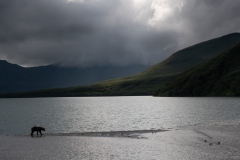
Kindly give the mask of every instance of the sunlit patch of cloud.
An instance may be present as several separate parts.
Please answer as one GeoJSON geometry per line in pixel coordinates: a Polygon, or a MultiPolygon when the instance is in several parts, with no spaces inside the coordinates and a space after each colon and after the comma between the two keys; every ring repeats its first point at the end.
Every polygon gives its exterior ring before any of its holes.
{"type": "Polygon", "coordinates": [[[239,31],[240,20],[239,16],[240,6],[240,0],[223,1],[195,0],[50,0],[44,0],[38,1],[28,0],[24,0],[24,4],[17,0],[2,0],[0,4],[0,57],[25,66],[57,63],[65,65],[89,66],[98,65],[119,65],[142,64],[150,65],[162,61],[176,51],[199,42],[227,34],[233,32],[239,31]]]}

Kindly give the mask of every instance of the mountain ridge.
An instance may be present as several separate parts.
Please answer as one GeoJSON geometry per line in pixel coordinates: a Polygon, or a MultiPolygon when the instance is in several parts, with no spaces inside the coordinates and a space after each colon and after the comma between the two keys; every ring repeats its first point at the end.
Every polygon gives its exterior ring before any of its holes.
{"type": "Polygon", "coordinates": [[[103,80],[125,76],[128,76],[139,72],[147,68],[147,66],[135,65],[124,67],[105,66],[80,68],[74,67],[60,67],[55,65],[51,65],[25,68],[18,65],[9,63],[4,60],[0,60],[0,71],[1,75],[0,80],[0,93],[21,92],[37,90],[44,89],[56,88],[61,87],[68,87],[80,85],[85,85],[95,83],[103,80]]]}
{"type": "Polygon", "coordinates": [[[206,62],[199,65],[180,75],[173,81],[165,87],[156,92],[154,96],[193,96],[197,97],[202,96],[240,96],[240,63],[239,65],[240,57],[240,43],[232,48],[224,52],[220,55],[206,62]]]}
{"type": "Polygon", "coordinates": [[[188,47],[180,50],[174,53],[169,57],[165,60],[153,66],[142,72],[142,74],[153,74],[158,75],[163,74],[168,70],[172,71],[171,75],[172,74],[177,74],[183,71],[184,70],[189,69],[195,65],[200,63],[219,54],[227,48],[230,48],[239,42],[240,42],[240,33],[233,33],[205,41],[188,47]],[[183,65],[184,61],[185,62],[189,62],[184,67],[183,65]],[[173,70],[172,66],[175,62],[175,66],[173,70]],[[204,54],[204,56],[202,56],[205,51],[209,54],[204,54]],[[194,52],[194,56],[190,55],[194,52]]]}
{"type": "Polygon", "coordinates": [[[28,93],[18,94],[13,94],[7,96],[12,97],[21,97],[25,97],[61,97],[65,96],[69,97],[84,96],[115,96],[152,95],[160,88],[165,87],[165,84],[169,83],[173,80],[180,74],[206,61],[219,55],[223,52],[231,48],[236,44],[240,43],[240,33],[234,33],[227,35],[221,37],[206,41],[186,48],[174,53],[170,57],[163,61],[149,68],[144,71],[134,75],[127,77],[108,80],[99,82],[92,85],[78,86],[67,88],[57,88],[50,90],[45,90],[28,93]]]}

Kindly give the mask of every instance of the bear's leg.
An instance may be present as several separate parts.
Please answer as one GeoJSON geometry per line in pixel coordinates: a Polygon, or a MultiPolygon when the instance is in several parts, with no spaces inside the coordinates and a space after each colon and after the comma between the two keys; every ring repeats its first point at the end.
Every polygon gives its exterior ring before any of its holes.
{"type": "Polygon", "coordinates": [[[33,135],[34,131],[32,129],[31,135],[33,135]]]}
{"type": "Polygon", "coordinates": [[[39,131],[42,136],[41,130],[39,131]]]}

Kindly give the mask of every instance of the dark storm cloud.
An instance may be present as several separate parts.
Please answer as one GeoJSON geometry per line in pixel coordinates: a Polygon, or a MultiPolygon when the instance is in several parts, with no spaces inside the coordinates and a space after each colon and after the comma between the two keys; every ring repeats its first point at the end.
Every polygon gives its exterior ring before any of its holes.
{"type": "Polygon", "coordinates": [[[233,32],[239,32],[240,18],[239,20],[240,1],[236,0],[229,1],[225,0],[145,0],[78,0],[74,1],[60,0],[0,0],[0,59],[5,59],[12,62],[27,66],[57,63],[64,65],[90,66],[97,65],[108,65],[153,64],[161,61],[177,50],[199,42],[233,32]]]}
{"type": "Polygon", "coordinates": [[[189,0],[187,4],[187,5],[184,6],[183,11],[183,17],[187,18],[189,22],[188,23],[189,30],[193,31],[192,32],[192,38],[194,42],[195,43],[199,42],[197,41],[205,40],[216,37],[233,32],[239,32],[240,19],[238,15],[240,15],[240,1],[235,0],[231,1],[225,0],[217,1],[219,0],[208,0],[196,1],[194,2],[189,0]]]}

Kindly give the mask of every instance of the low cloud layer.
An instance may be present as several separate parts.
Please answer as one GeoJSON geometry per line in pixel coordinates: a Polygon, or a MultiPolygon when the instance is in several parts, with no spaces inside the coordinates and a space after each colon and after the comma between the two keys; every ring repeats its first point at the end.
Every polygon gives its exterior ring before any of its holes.
{"type": "Polygon", "coordinates": [[[174,52],[178,50],[202,41],[217,37],[234,32],[240,32],[240,0],[174,0],[113,0],[42,0],[38,1],[32,0],[0,0],[0,59],[4,59],[24,66],[35,66],[56,63],[66,66],[78,66],[83,67],[101,65],[112,65],[125,66],[133,64],[139,64],[150,65],[162,61],[174,52]]]}

